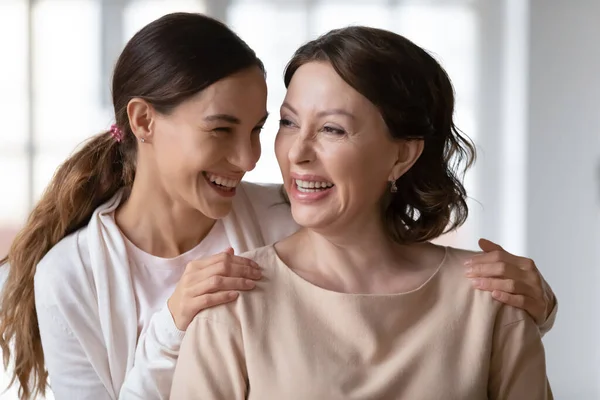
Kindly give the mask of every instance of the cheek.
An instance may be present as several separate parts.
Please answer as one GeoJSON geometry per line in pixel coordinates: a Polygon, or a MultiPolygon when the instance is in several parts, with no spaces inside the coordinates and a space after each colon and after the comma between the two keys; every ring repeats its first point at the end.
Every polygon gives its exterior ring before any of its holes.
{"type": "Polygon", "coordinates": [[[262,152],[262,147],[260,135],[256,135],[256,137],[252,139],[252,147],[255,160],[256,164],[258,162],[261,156],[262,152]]]}
{"type": "Polygon", "coordinates": [[[380,157],[369,155],[367,149],[353,149],[350,151],[341,151],[329,160],[329,172],[333,178],[338,180],[344,189],[346,200],[353,203],[359,203],[370,202],[374,195],[376,198],[382,183],[386,181],[387,173],[382,167],[383,163],[380,157]]]}
{"type": "Polygon", "coordinates": [[[168,140],[164,137],[163,140],[155,140],[153,144],[154,153],[156,158],[156,161],[160,174],[175,178],[185,169],[184,167],[187,156],[185,147],[181,146],[178,140],[168,140]]]}
{"type": "Polygon", "coordinates": [[[278,133],[276,136],[274,145],[275,149],[275,154],[280,168],[283,175],[286,176],[288,172],[288,164],[289,166],[288,158],[290,142],[290,137],[286,138],[283,134],[278,133]]]}
{"type": "Polygon", "coordinates": [[[167,171],[173,181],[195,181],[201,172],[215,167],[225,156],[226,151],[225,146],[219,146],[216,140],[174,140],[169,143],[165,143],[161,151],[165,154],[162,158],[161,168],[167,171]]]}

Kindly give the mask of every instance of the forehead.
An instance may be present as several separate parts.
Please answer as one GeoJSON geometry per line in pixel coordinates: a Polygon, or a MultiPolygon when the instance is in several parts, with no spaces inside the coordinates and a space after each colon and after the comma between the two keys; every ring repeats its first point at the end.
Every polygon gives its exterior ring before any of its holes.
{"type": "Polygon", "coordinates": [[[363,111],[373,111],[374,105],[367,99],[341,78],[329,62],[309,62],[299,67],[294,74],[289,85],[286,95],[286,102],[293,103],[294,107],[306,110],[312,109],[339,108],[355,113],[360,113],[363,111]]]}
{"type": "Polygon", "coordinates": [[[258,67],[253,67],[229,76],[222,79],[209,86],[189,99],[181,105],[181,111],[192,111],[204,115],[218,113],[226,113],[242,117],[245,114],[260,114],[261,118],[266,110],[267,88],[265,79],[263,74],[258,67]]]}

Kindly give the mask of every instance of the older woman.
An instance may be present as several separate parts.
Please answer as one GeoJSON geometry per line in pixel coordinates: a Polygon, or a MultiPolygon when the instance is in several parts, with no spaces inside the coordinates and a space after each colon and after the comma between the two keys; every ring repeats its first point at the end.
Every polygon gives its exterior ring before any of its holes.
{"type": "Polygon", "coordinates": [[[488,292],[474,291],[464,276],[464,263],[474,255],[467,251],[434,245],[429,241],[462,224],[467,216],[466,193],[458,177],[454,162],[471,162],[475,151],[469,141],[458,132],[453,123],[454,99],[450,80],[439,64],[426,52],[403,37],[387,31],[363,27],[352,27],[333,31],[299,48],[284,73],[288,91],[281,109],[281,125],[276,142],[276,152],[294,219],[302,228],[292,236],[246,255],[264,268],[262,280],[254,291],[242,294],[236,303],[204,311],[195,318],[184,337],[170,397],[177,400],[194,399],[547,399],[552,397],[546,376],[544,350],[536,323],[525,311],[495,302],[488,292]]]}

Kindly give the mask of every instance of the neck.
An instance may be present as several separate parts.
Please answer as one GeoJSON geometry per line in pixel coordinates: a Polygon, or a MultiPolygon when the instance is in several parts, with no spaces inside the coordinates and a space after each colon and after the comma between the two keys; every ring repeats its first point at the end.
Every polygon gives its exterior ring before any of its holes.
{"type": "Polygon", "coordinates": [[[299,274],[309,276],[317,276],[315,283],[321,282],[321,286],[344,292],[370,292],[381,286],[388,276],[397,274],[398,264],[403,263],[403,247],[392,241],[387,234],[379,218],[358,218],[351,226],[337,227],[324,231],[313,229],[303,229],[287,241],[282,242],[278,249],[284,261],[293,269],[297,269],[299,274]]]}
{"type": "Polygon", "coordinates": [[[211,229],[215,221],[181,201],[175,200],[149,179],[142,179],[138,172],[130,195],[117,211],[115,217],[118,226],[128,239],[138,247],[144,251],[159,257],[170,258],[175,257],[191,249],[201,242],[211,229]]]}

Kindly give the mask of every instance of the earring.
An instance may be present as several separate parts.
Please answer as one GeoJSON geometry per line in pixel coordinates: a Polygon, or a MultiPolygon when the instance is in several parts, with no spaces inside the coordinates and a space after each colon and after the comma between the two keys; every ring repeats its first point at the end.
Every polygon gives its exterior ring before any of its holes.
{"type": "Polygon", "coordinates": [[[396,180],[392,180],[391,183],[390,192],[392,193],[396,193],[398,190],[396,183],[396,180]]]}
{"type": "Polygon", "coordinates": [[[140,138],[140,141],[143,143],[145,143],[145,138],[140,138]]]}

